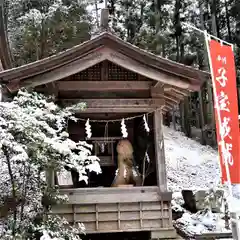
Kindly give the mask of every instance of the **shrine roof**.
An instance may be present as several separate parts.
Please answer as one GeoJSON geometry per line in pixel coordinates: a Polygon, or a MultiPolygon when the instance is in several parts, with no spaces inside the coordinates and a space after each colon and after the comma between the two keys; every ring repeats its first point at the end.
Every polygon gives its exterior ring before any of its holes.
{"type": "Polygon", "coordinates": [[[156,55],[145,50],[139,48],[129,43],[124,41],[113,34],[108,32],[103,32],[95,37],[72,48],[65,51],[37,61],[21,66],[14,68],[8,69],[0,72],[0,79],[1,83],[7,84],[13,81],[19,81],[37,76],[50,71],[54,69],[60,68],[66,64],[70,64],[75,61],[82,58],[91,52],[96,52],[102,47],[107,47],[112,49],[126,56],[139,62],[148,68],[151,68],[169,75],[188,81],[190,84],[189,90],[198,90],[200,86],[204,81],[210,77],[210,74],[207,72],[198,70],[192,67],[187,66],[170,60],[156,55]]]}

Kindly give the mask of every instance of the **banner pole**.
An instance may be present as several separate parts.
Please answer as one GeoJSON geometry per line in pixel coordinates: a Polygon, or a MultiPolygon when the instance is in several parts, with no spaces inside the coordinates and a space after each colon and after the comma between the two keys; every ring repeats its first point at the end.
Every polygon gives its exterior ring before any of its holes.
{"type": "MultiPolygon", "coordinates": [[[[212,39],[213,38],[221,42],[231,46],[232,48],[232,50],[234,45],[233,44],[219,38],[215,36],[208,33],[207,33],[209,37],[210,35],[212,39]]],[[[187,27],[191,28],[204,34],[205,34],[205,31],[207,30],[202,30],[196,27],[191,25],[192,24],[183,23],[181,23],[187,27]]]]}
{"type": "MultiPolygon", "coordinates": [[[[234,199],[233,194],[233,188],[232,188],[230,172],[229,165],[226,157],[224,153],[226,151],[224,145],[223,146],[222,144],[221,149],[223,153],[225,166],[227,178],[227,183],[229,192],[229,196],[228,201],[230,214],[231,218],[231,222],[233,239],[238,240],[240,239],[239,220],[237,209],[235,209],[235,205],[233,202],[234,199]]],[[[209,46],[209,42],[210,34],[209,36],[206,30],[204,32],[204,37],[205,39],[208,56],[210,69],[212,79],[212,83],[214,95],[215,99],[217,96],[216,86],[215,84],[213,70],[209,46]]],[[[220,127],[221,125],[221,117],[219,103],[216,99],[215,104],[216,111],[217,115],[217,120],[220,127]]],[[[224,140],[223,138],[220,133],[221,139],[221,144],[224,140]]]]}
{"type": "MultiPolygon", "coordinates": [[[[215,96],[217,96],[216,88],[215,83],[213,80],[214,76],[213,74],[213,70],[210,53],[209,44],[208,39],[211,37],[218,40],[222,43],[224,43],[231,46],[233,49],[233,44],[229,43],[214,36],[210,34],[208,34],[206,30],[202,30],[191,25],[186,23],[181,23],[187,27],[191,28],[204,34],[206,49],[207,47],[207,52],[209,61],[210,71],[212,80],[212,84],[214,95],[215,96]]],[[[224,157],[225,166],[226,170],[227,180],[229,192],[229,195],[231,199],[233,198],[233,194],[231,182],[230,172],[228,163],[226,157],[224,157]]],[[[219,126],[221,125],[221,118],[219,105],[218,101],[214,101],[216,102],[215,105],[217,115],[219,126]]],[[[223,141],[223,139],[220,140],[223,141]]]]}
{"type": "MultiPolygon", "coordinates": [[[[227,159],[225,155],[226,150],[224,145],[222,145],[222,149],[221,147],[223,153],[226,172],[227,182],[229,194],[228,202],[229,206],[229,210],[231,214],[231,222],[233,238],[237,240],[239,240],[240,238],[240,227],[239,214],[240,214],[233,201],[234,199],[233,192],[233,188],[231,182],[230,170],[229,167],[227,159]]],[[[210,70],[214,95],[216,98],[217,94],[216,87],[214,79],[213,68],[210,51],[209,42],[210,37],[216,40],[220,41],[221,44],[225,43],[227,45],[231,46],[232,50],[234,50],[234,45],[219,38],[207,33],[207,32],[208,31],[199,29],[194,26],[190,25],[191,24],[181,23],[184,25],[203,34],[204,34],[205,42],[206,47],[209,61],[210,70]]],[[[219,105],[218,101],[214,101],[216,102],[215,104],[216,112],[218,119],[218,123],[220,127],[221,125],[221,117],[219,105]]],[[[223,142],[223,138],[221,135],[221,143],[223,142]]],[[[220,159],[220,154],[219,157],[220,159]]],[[[220,160],[219,163],[220,165],[220,160]]]]}
{"type": "MultiPolygon", "coordinates": [[[[214,94],[214,98],[218,97],[217,96],[216,86],[215,84],[213,70],[211,58],[210,54],[209,43],[208,39],[209,41],[210,34],[209,36],[206,30],[204,32],[204,36],[206,44],[207,51],[209,62],[210,69],[212,81],[212,85],[214,94]]],[[[230,196],[232,196],[232,189],[230,173],[229,166],[226,157],[224,157],[225,167],[226,169],[227,179],[229,191],[230,196]]],[[[221,118],[220,109],[218,101],[215,101],[214,103],[215,105],[217,116],[219,126],[221,126],[221,118]]],[[[221,136],[221,141],[225,141],[224,140],[221,136]]]]}
{"type": "MultiPolygon", "coordinates": [[[[210,53],[209,45],[209,41],[208,41],[210,36],[205,29],[204,33],[204,37],[205,39],[208,56],[210,69],[212,80],[212,85],[214,94],[214,98],[218,97],[217,96],[216,86],[215,84],[213,70],[210,53]]],[[[232,198],[233,196],[231,181],[229,166],[226,157],[224,157],[225,166],[226,170],[227,180],[229,192],[230,197],[232,198]]],[[[219,126],[221,126],[221,118],[220,109],[218,101],[215,101],[215,105],[217,116],[219,126]]],[[[225,141],[224,140],[221,136],[221,142],[225,141]]],[[[224,147],[223,150],[225,151],[224,147]]]]}

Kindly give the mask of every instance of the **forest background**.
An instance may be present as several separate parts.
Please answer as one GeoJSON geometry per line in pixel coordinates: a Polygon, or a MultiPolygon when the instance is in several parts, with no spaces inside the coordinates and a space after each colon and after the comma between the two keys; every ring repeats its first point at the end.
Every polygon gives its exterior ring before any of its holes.
{"type": "MultiPolygon", "coordinates": [[[[236,85],[240,87],[240,1],[236,0],[108,0],[107,4],[110,12],[109,25],[112,31],[121,38],[139,47],[168,59],[203,70],[209,70],[204,38],[202,34],[194,30],[184,27],[184,23],[190,24],[224,40],[234,44],[237,78],[236,85]]],[[[65,50],[91,38],[99,31],[100,10],[103,6],[103,0],[5,0],[5,22],[14,66],[18,66],[44,58],[65,50]]],[[[202,85],[201,91],[193,93],[182,101],[180,105],[166,115],[165,122],[168,126],[171,122],[175,128],[179,127],[189,137],[198,137],[202,144],[216,145],[215,128],[211,80],[202,85]]]]}

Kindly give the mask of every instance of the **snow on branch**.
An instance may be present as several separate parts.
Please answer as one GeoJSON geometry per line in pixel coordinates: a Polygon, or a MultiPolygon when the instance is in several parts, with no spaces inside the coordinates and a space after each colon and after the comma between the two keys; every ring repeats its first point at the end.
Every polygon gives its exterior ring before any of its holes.
{"type": "MultiPolygon", "coordinates": [[[[58,227],[57,233],[53,234],[51,229],[44,220],[43,216],[49,206],[62,200],[62,197],[54,188],[50,190],[46,183],[46,176],[45,172],[49,169],[53,169],[60,172],[67,167],[73,168],[78,171],[80,180],[88,181],[87,174],[88,171],[94,171],[101,174],[101,169],[99,163],[99,159],[91,154],[92,146],[83,141],[75,142],[70,139],[68,134],[65,130],[67,125],[67,120],[73,116],[70,108],[66,109],[61,109],[51,101],[43,95],[36,93],[30,93],[24,90],[20,90],[12,102],[0,102],[0,162],[1,166],[0,171],[0,239],[9,239],[9,236],[16,236],[20,232],[23,240],[30,237],[28,232],[30,228],[42,235],[45,228],[51,238],[61,236],[63,240],[67,230],[63,227],[58,227]],[[41,228],[32,224],[40,218],[41,228]],[[46,204],[42,199],[48,199],[46,204]]],[[[75,229],[68,239],[77,239],[77,233],[73,234],[75,229]]],[[[57,221],[56,226],[60,226],[59,224],[62,220],[52,218],[51,222],[57,221]]]]}

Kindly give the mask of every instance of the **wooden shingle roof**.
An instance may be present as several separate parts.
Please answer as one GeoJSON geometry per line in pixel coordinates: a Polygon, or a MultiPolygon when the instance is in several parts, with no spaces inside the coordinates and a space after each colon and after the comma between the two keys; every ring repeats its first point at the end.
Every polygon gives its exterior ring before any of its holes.
{"type": "Polygon", "coordinates": [[[102,61],[111,61],[129,70],[159,82],[164,86],[166,105],[166,110],[170,109],[180,101],[185,96],[191,91],[199,90],[202,83],[210,77],[209,72],[201,71],[196,69],[155,55],[124,41],[113,34],[108,32],[103,32],[94,38],[65,51],[49,57],[18,67],[5,70],[0,73],[0,83],[4,85],[11,92],[16,91],[22,87],[34,87],[51,82],[57,81],[84,70],[102,61]]]}

